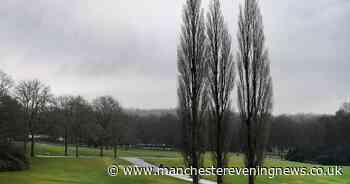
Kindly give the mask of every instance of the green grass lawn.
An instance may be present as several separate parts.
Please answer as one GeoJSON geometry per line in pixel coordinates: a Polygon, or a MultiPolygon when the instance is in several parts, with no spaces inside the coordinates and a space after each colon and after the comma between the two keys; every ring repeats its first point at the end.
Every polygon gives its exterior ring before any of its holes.
{"type": "MultiPolygon", "coordinates": [[[[167,158],[177,158],[181,156],[178,152],[172,151],[162,151],[154,150],[132,149],[118,149],[117,153],[119,157],[146,157],[167,158]]],[[[57,145],[41,144],[36,144],[35,146],[35,150],[36,154],[43,155],[64,155],[64,147],[62,146],[57,145]]],[[[97,149],[84,147],[80,147],[79,150],[79,155],[86,156],[99,156],[101,150],[97,149]]],[[[75,147],[71,146],[69,146],[68,150],[68,154],[72,156],[75,156],[75,147]]],[[[104,150],[104,155],[107,156],[112,157],[113,155],[113,150],[109,149],[110,150],[104,150]]]]}
{"type": "MultiPolygon", "coordinates": [[[[256,183],[259,184],[350,184],[350,167],[343,167],[344,175],[342,176],[277,176],[271,179],[267,176],[258,176],[256,183]]],[[[284,161],[276,159],[265,159],[265,167],[306,167],[311,168],[319,165],[306,164],[296,162],[284,161]]],[[[183,167],[184,165],[183,160],[180,156],[176,158],[145,158],[146,161],[152,163],[156,165],[162,164],[168,167],[183,167]]],[[[231,154],[229,157],[229,167],[243,167],[244,163],[243,158],[240,154],[239,156],[231,154]]],[[[225,176],[225,183],[247,183],[247,177],[243,176],[225,176]]],[[[204,167],[210,167],[212,164],[210,155],[206,154],[204,163],[204,167]]],[[[204,177],[206,178],[215,181],[216,177],[214,176],[204,177]]],[[[328,166],[322,166],[326,168],[328,166]]]]}
{"type": "MultiPolygon", "coordinates": [[[[0,183],[9,184],[113,184],[119,183],[122,184],[137,184],[141,183],[146,184],[185,184],[185,182],[165,176],[119,176],[111,177],[106,174],[106,170],[107,166],[113,163],[112,159],[107,157],[103,158],[82,158],[78,159],[72,158],[33,158],[31,161],[32,165],[31,170],[15,172],[0,172],[0,183]]],[[[124,161],[118,161],[117,164],[129,164],[124,161]]]]}
{"type": "MultiPolygon", "coordinates": [[[[87,158],[83,157],[78,159],[74,158],[31,158],[31,167],[28,171],[6,172],[0,172],[0,183],[9,184],[91,184],[113,184],[117,183],[124,184],[185,184],[185,182],[166,176],[119,176],[111,177],[106,174],[106,168],[111,164],[116,163],[119,165],[128,165],[129,163],[123,160],[117,160],[116,162],[112,160],[113,152],[110,150],[105,150],[105,157],[99,157],[99,149],[87,148],[80,148],[78,153],[82,156],[94,156],[96,157],[87,158]]],[[[129,157],[136,157],[147,156],[148,158],[163,157],[178,157],[178,153],[174,152],[131,149],[122,149],[118,151],[118,156],[129,157]]],[[[35,151],[37,155],[64,155],[64,147],[62,146],[45,144],[35,144],[35,151]]],[[[74,147],[69,147],[69,156],[75,156],[75,151],[74,147]]]]}
{"type": "MultiPolygon", "coordinates": [[[[106,157],[100,158],[98,149],[88,148],[79,148],[80,156],[96,156],[89,158],[84,157],[79,159],[71,158],[34,158],[31,160],[32,164],[31,170],[18,172],[4,172],[0,173],[0,183],[13,184],[55,184],[72,183],[77,184],[81,183],[88,184],[103,183],[101,184],[118,183],[125,184],[134,183],[149,184],[153,183],[170,184],[176,184],[187,183],[165,176],[121,176],[111,177],[106,175],[106,167],[114,162],[111,158],[113,154],[112,150],[105,150],[106,157]]],[[[350,184],[350,167],[344,167],[344,176],[338,176],[277,176],[271,179],[266,176],[258,176],[256,184],[346,184],[350,184]]],[[[184,165],[180,153],[173,151],[162,151],[134,149],[120,149],[117,156],[124,157],[138,157],[156,165],[162,164],[169,167],[183,167],[184,165]]],[[[45,155],[64,155],[64,150],[63,146],[57,146],[45,144],[36,144],[36,154],[45,155]]],[[[317,165],[285,161],[270,158],[265,161],[266,167],[313,167],[317,165]]],[[[229,167],[243,167],[243,156],[232,154],[229,157],[229,167]]],[[[247,178],[243,176],[225,176],[225,184],[234,183],[240,184],[247,183],[247,178]]],[[[212,164],[210,154],[205,154],[204,167],[210,167],[212,164]]],[[[116,162],[120,165],[128,165],[127,161],[119,160],[116,162]]],[[[74,156],[74,147],[69,147],[69,155],[74,156]]],[[[210,176],[205,178],[215,181],[215,176],[210,176]]]]}

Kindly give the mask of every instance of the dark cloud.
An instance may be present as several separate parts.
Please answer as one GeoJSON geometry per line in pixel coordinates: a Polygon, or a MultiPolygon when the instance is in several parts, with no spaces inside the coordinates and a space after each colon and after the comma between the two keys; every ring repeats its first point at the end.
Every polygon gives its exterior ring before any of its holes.
{"type": "MultiPolygon", "coordinates": [[[[0,9],[0,67],[17,80],[33,78],[38,78],[49,84],[56,94],[82,94],[90,99],[99,95],[110,94],[121,100],[124,106],[147,108],[163,108],[176,106],[176,49],[181,20],[182,1],[147,0],[127,0],[113,1],[79,0],[65,1],[3,0],[0,9]]],[[[350,88],[347,84],[350,78],[348,73],[350,53],[348,49],[350,38],[350,10],[350,2],[346,0],[312,0],[303,2],[290,0],[283,1],[265,0],[260,2],[263,13],[268,46],[270,51],[275,92],[275,113],[313,112],[320,113],[333,113],[342,101],[348,100],[350,88]]],[[[223,1],[224,13],[234,39],[236,35],[239,1],[223,1]]],[[[206,8],[208,0],[204,0],[202,7],[206,8]]]]}

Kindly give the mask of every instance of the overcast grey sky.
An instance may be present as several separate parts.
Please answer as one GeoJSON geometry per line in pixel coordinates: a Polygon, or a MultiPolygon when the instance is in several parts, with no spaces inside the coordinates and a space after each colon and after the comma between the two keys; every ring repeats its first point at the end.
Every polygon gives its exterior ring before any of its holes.
{"type": "MultiPolygon", "coordinates": [[[[16,80],[20,80],[37,78],[50,85],[55,95],[70,94],[80,94],[89,99],[102,95],[112,95],[120,101],[123,106],[139,108],[166,108],[175,107],[177,103],[176,86],[176,50],[179,33],[183,0],[88,0],[51,1],[43,0],[1,0],[0,13],[0,69],[12,76],[16,80]]],[[[350,99],[350,24],[350,0],[260,0],[271,61],[272,73],[274,84],[274,110],[275,114],[304,112],[323,113],[334,113],[342,102],[350,99]]],[[[224,13],[234,40],[236,37],[238,7],[241,0],[223,0],[224,13]]],[[[206,9],[208,0],[202,5],[206,9]]]]}

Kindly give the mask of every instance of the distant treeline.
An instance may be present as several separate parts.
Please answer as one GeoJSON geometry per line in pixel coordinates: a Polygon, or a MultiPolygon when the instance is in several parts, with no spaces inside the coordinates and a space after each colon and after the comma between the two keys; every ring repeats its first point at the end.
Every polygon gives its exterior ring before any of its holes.
{"type": "MultiPolygon", "coordinates": [[[[335,115],[311,115],[307,114],[291,115],[281,115],[273,117],[269,134],[268,151],[274,151],[286,152],[292,149],[303,149],[327,146],[332,147],[349,145],[350,139],[350,113],[341,108],[335,115]]],[[[175,148],[181,144],[181,125],[175,113],[148,114],[144,112],[140,116],[135,113],[129,113],[125,112],[123,115],[123,123],[122,130],[118,131],[122,135],[118,144],[125,145],[129,144],[133,145],[138,144],[164,144],[175,148]]],[[[1,133],[2,141],[9,140],[19,140],[23,139],[23,132],[25,132],[22,120],[21,106],[12,96],[3,96],[0,100],[2,105],[0,106],[1,126],[1,133]]],[[[64,136],[64,123],[64,119],[59,119],[58,112],[48,109],[48,111],[43,112],[41,117],[35,127],[37,135],[47,135],[49,140],[53,142],[58,142],[63,140],[64,136]]],[[[231,144],[230,151],[235,152],[240,151],[240,121],[238,115],[231,113],[229,123],[231,132],[229,137],[231,144]]],[[[99,144],[96,137],[96,131],[91,130],[94,118],[90,116],[90,121],[86,120],[85,130],[82,134],[81,144],[84,144],[97,147],[99,144]]],[[[68,136],[68,142],[73,143],[73,136],[68,136]]],[[[75,133],[70,129],[68,135],[75,133]]],[[[203,134],[208,134],[204,131],[203,134]]]]}
{"type": "MultiPolygon", "coordinates": [[[[273,117],[270,123],[269,141],[268,146],[269,150],[276,150],[284,152],[292,149],[301,148],[301,149],[313,147],[330,146],[342,146],[349,145],[350,141],[350,113],[342,109],[341,109],[334,115],[313,115],[309,114],[287,115],[280,115],[273,117]]],[[[136,144],[140,143],[149,144],[164,144],[176,146],[176,145],[180,144],[181,126],[175,114],[166,113],[161,115],[154,115],[140,116],[134,115],[130,116],[129,129],[127,133],[126,144],[136,144]]],[[[239,146],[236,146],[240,140],[240,121],[238,115],[231,113],[230,120],[230,130],[231,128],[230,138],[233,142],[231,147],[231,151],[239,151],[239,146]]]]}

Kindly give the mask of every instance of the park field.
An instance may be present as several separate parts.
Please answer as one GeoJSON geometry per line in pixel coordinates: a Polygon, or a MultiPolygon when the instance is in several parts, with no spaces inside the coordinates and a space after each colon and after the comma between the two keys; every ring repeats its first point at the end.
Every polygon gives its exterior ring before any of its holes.
{"type": "MultiPolygon", "coordinates": [[[[350,184],[350,167],[343,167],[343,176],[296,176],[298,175],[290,176],[277,176],[270,178],[267,176],[258,176],[257,179],[256,184],[350,184]]],[[[265,166],[268,167],[305,167],[309,168],[316,167],[322,167],[326,169],[334,166],[324,166],[309,164],[294,162],[287,161],[275,159],[267,158],[265,161],[265,166]]],[[[144,160],[155,165],[161,164],[167,167],[183,167],[184,163],[182,157],[176,158],[144,158],[144,160]]],[[[244,163],[242,155],[231,154],[229,157],[228,167],[243,167],[244,163]]],[[[225,184],[238,183],[247,183],[247,177],[241,176],[225,176],[225,184]]],[[[209,154],[205,154],[204,167],[210,167],[213,163],[209,154]]],[[[203,178],[215,181],[215,176],[211,176],[203,178]]]]}
{"type": "MultiPolygon", "coordinates": [[[[148,157],[165,158],[180,158],[180,153],[173,151],[157,151],[153,150],[135,149],[118,149],[117,153],[118,157],[137,157],[144,158],[142,157],[150,158],[148,157]]],[[[45,155],[49,156],[52,155],[59,156],[63,156],[64,154],[64,147],[62,146],[53,145],[45,144],[36,144],[35,150],[37,155],[45,155]]],[[[79,150],[79,155],[86,156],[99,156],[100,152],[100,151],[101,150],[92,148],[84,147],[80,147],[79,150]]],[[[113,157],[113,151],[111,150],[104,150],[104,155],[109,157],[113,157]]],[[[75,148],[73,147],[69,147],[68,150],[68,154],[72,156],[75,156],[75,148]]]]}
{"type": "MultiPolygon", "coordinates": [[[[63,147],[45,144],[36,144],[36,153],[38,157],[31,159],[31,167],[28,171],[8,172],[0,172],[0,183],[13,184],[63,184],[67,183],[82,184],[107,184],[111,183],[132,184],[176,184],[189,183],[165,176],[119,176],[111,177],[106,175],[106,169],[110,164],[127,165],[130,164],[123,160],[113,161],[112,157],[113,153],[111,150],[105,150],[105,157],[99,157],[99,150],[91,148],[80,148],[80,152],[81,158],[74,158],[74,147],[69,147],[69,154],[73,157],[61,158],[49,157],[47,158],[42,156],[48,156],[63,155],[63,147]]],[[[343,167],[344,175],[340,176],[278,176],[271,178],[261,176],[257,177],[257,184],[346,184],[350,184],[350,167],[343,167]]],[[[156,165],[162,164],[168,167],[183,167],[183,162],[181,156],[178,152],[172,151],[141,150],[139,149],[122,149],[118,151],[118,157],[138,157],[156,165]]],[[[319,165],[307,164],[280,160],[276,159],[266,159],[265,164],[268,167],[306,167],[311,168],[319,165]]],[[[229,167],[243,167],[243,158],[241,155],[231,154],[229,157],[229,167]]],[[[224,183],[247,183],[246,177],[242,176],[227,176],[224,183]]],[[[208,167],[212,165],[210,154],[206,154],[204,161],[204,166],[208,167]]],[[[205,178],[215,181],[215,176],[205,178]]]]}
{"type": "Polygon", "coordinates": [[[185,184],[185,182],[166,176],[120,176],[120,175],[112,177],[107,175],[106,169],[110,164],[127,165],[130,163],[122,160],[114,161],[109,157],[105,157],[101,158],[97,157],[72,158],[35,158],[31,159],[31,168],[25,171],[7,172],[0,172],[0,183],[7,184],[114,184],[118,183],[123,184],[134,184],[138,183],[151,184],[159,183],[170,184],[185,184]]]}

